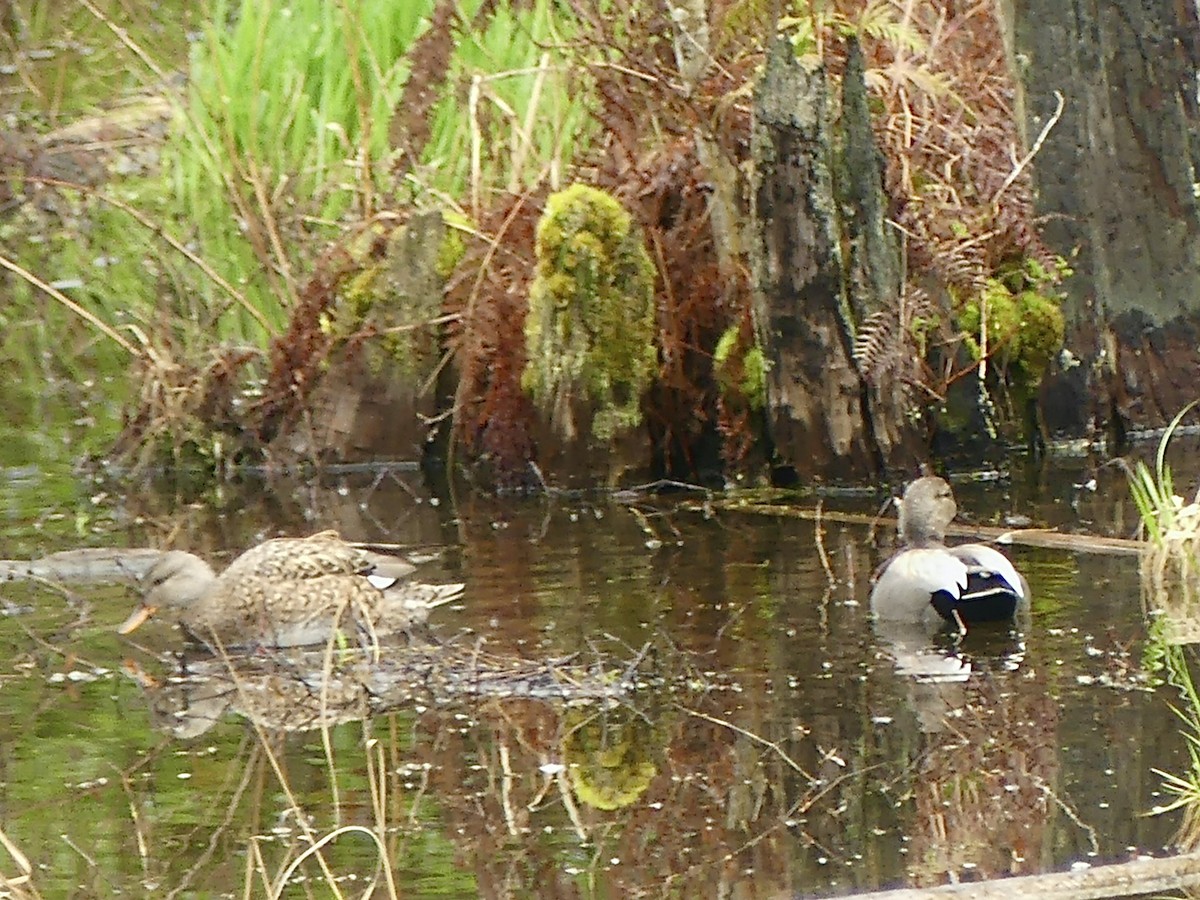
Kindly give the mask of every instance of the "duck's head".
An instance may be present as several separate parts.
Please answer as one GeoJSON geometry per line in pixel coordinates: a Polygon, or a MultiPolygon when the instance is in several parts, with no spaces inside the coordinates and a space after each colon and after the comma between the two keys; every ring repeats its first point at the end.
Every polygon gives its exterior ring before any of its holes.
{"type": "Polygon", "coordinates": [[[946,530],[956,515],[957,507],[949,484],[939,476],[925,476],[909,484],[899,504],[899,531],[904,541],[910,545],[916,546],[943,541],[946,530]]]}
{"type": "Polygon", "coordinates": [[[168,551],[141,578],[140,584],[143,591],[143,600],[117,630],[122,634],[130,633],[161,609],[166,610],[176,619],[210,590],[216,577],[208,563],[193,554],[181,551],[168,551]]]}

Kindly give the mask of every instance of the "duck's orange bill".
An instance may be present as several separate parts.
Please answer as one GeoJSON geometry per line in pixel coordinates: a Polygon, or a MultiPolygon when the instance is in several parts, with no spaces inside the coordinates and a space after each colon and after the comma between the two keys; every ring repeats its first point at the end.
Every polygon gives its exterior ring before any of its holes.
{"type": "Polygon", "coordinates": [[[156,612],[157,608],[153,606],[139,605],[121,625],[117,629],[118,633],[123,635],[131,633],[139,627],[156,612]]]}

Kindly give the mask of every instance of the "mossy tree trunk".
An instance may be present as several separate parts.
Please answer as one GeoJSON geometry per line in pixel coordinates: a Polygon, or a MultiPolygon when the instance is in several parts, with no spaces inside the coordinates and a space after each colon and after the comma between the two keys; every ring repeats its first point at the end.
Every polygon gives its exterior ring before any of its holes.
{"type": "MultiPolygon", "coordinates": [[[[446,229],[440,211],[415,215],[403,226],[377,238],[363,261],[365,271],[348,292],[357,295],[346,321],[335,320],[334,327],[349,337],[332,355],[314,399],[311,423],[313,449],[336,461],[358,461],[384,458],[420,460],[438,433],[433,424],[447,421],[438,414],[450,405],[449,397],[440,395],[436,377],[442,352],[441,331],[434,323],[441,314],[444,280],[437,267],[446,229]]],[[[286,440],[304,440],[303,426],[286,440]]]]}
{"type": "Polygon", "coordinates": [[[751,251],[755,274],[755,311],[759,338],[768,362],[768,419],[777,457],[777,481],[812,477],[861,478],[876,474],[911,451],[902,395],[891,387],[869,388],[852,359],[854,320],[893,301],[899,286],[898,249],[886,234],[878,159],[867,127],[865,97],[851,91],[850,110],[838,119],[844,131],[834,134],[829,123],[824,69],[797,62],[785,42],[774,45],[756,93],[752,146],[754,165],[751,251]],[[830,161],[840,162],[836,186],[830,161]]]}
{"type": "Polygon", "coordinates": [[[1040,211],[1045,214],[1044,236],[1055,251],[1071,258],[1077,275],[1069,285],[1066,369],[1042,388],[1048,427],[1062,434],[1077,434],[1106,426],[1118,439],[1129,429],[1161,425],[1197,394],[1196,373],[1200,367],[1200,209],[1195,186],[1200,179],[1200,116],[1195,89],[1200,73],[1200,25],[1195,4],[1160,0],[1125,0],[1086,4],[1033,0],[1020,4],[1002,3],[1012,56],[1022,91],[1021,115],[1030,142],[1038,136],[1064,97],[1061,118],[1049,133],[1033,164],[1040,211]]]}

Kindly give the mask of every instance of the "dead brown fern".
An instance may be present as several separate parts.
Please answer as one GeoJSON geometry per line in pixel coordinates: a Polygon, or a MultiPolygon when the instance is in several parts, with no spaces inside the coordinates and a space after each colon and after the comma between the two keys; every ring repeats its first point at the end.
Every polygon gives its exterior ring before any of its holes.
{"type": "Polygon", "coordinates": [[[455,428],[458,444],[474,462],[481,478],[497,488],[513,488],[528,485],[533,477],[529,464],[534,459],[533,406],[520,385],[526,359],[524,328],[529,286],[535,269],[534,232],[546,197],[511,196],[506,204],[488,210],[447,288],[447,310],[459,316],[449,331],[448,342],[458,367],[458,385],[454,404],[455,428]]]}
{"type": "Polygon", "coordinates": [[[908,385],[915,376],[915,362],[921,355],[918,329],[937,318],[938,313],[927,293],[917,288],[909,288],[902,293],[894,307],[877,311],[867,316],[857,331],[853,348],[853,359],[859,371],[871,384],[880,385],[894,378],[908,385]]]}
{"type": "MultiPolygon", "coordinates": [[[[292,312],[287,330],[272,342],[270,353],[270,368],[261,398],[251,407],[250,414],[259,442],[267,444],[306,408],[306,402],[318,382],[321,370],[333,346],[333,339],[323,326],[323,318],[334,306],[340,286],[361,265],[340,245],[328,251],[318,262],[313,273],[300,292],[299,303],[292,312]]],[[[373,252],[382,252],[382,243],[373,252]]]]}
{"type": "MultiPolygon", "coordinates": [[[[682,79],[672,40],[674,23],[667,5],[615,0],[602,10],[585,0],[568,3],[577,20],[579,56],[595,87],[599,136],[589,157],[578,161],[580,177],[615,194],[633,214],[646,236],[659,272],[659,378],[643,405],[662,473],[687,478],[701,466],[705,443],[719,428],[727,464],[743,458],[758,434],[749,410],[721,399],[711,358],[720,335],[735,322],[748,328],[750,286],[743,260],[722,258],[711,218],[715,151],[738,173],[749,163],[751,95],[773,6],[757,0],[711,4],[711,62],[694,84],[682,79]]],[[[950,382],[968,370],[954,364],[961,338],[954,328],[955,304],[976,295],[1000,266],[1022,257],[1050,261],[1036,231],[1028,171],[1013,176],[1020,145],[1000,30],[989,5],[961,8],[950,0],[917,5],[883,0],[841,0],[811,19],[826,66],[835,80],[845,63],[841,28],[858,28],[868,67],[868,82],[880,108],[873,124],[885,157],[890,219],[904,237],[909,285],[892,307],[859,323],[856,359],[867,380],[898,379],[914,388],[914,397],[940,401],[950,382]]],[[[525,344],[521,328],[533,262],[533,231],[540,202],[518,212],[519,198],[499,197],[479,213],[481,233],[504,236],[502,252],[485,241],[470,250],[451,289],[453,309],[464,317],[453,341],[460,375],[456,413],[463,446],[519,480],[533,454],[532,411],[519,385],[525,344]]],[[[743,184],[736,211],[741,229],[748,211],[743,184]]],[[[784,3],[783,12],[796,15],[807,6],[784,3]]]]}
{"type": "Polygon", "coordinates": [[[742,459],[744,447],[755,439],[746,420],[728,417],[721,423],[720,395],[713,371],[712,353],[723,331],[748,314],[750,292],[745,266],[723,267],[711,218],[714,176],[701,162],[700,141],[734,165],[746,155],[749,130],[749,103],[744,91],[753,73],[754,58],[733,42],[694,88],[682,85],[669,35],[673,26],[666,6],[621,0],[603,15],[583,0],[571,4],[582,24],[585,47],[611,64],[594,67],[592,74],[600,102],[596,115],[606,137],[589,162],[597,185],[616,194],[643,230],[659,273],[659,327],[660,369],[654,387],[643,404],[660,475],[691,480],[720,465],[720,457],[742,459]],[[722,440],[735,450],[721,451],[722,440]]]}
{"type": "Polygon", "coordinates": [[[389,125],[390,145],[404,150],[404,157],[398,162],[406,169],[419,160],[431,133],[430,122],[452,59],[456,40],[454,28],[458,5],[450,0],[442,0],[436,4],[427,29],[414,44],[408,55],[410,74],[389,125]]]}

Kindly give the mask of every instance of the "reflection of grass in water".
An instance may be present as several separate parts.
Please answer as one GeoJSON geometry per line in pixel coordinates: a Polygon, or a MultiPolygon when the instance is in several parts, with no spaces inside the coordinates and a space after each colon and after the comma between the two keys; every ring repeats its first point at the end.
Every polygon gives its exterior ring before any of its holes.
{"type": "Polygon", "coordinates": [[[1163,778],[1163,790],[1173,797],[1170,803],[1151,810],[1155,815],[1182,809],[1183,815],[1176,837],[1176,844],[1183,850],[1188,851],[1200,848],[1200,701],[1188,662],[1186,647],[1164,639],[1161,628],[1156,622],[1151,628],[1151,641],[1147,650],[1147,667],[1163,671],[1168,682],[1179,690],[1181,704],[1171,706],[1182,721],[1181,734],[1185,741],[1189,758],[1188,768],[1182,773],[1171,773],[1156,768],[1152,770],[1163,778]]]}
{"type": "Polygon", "coordinates": [[[1200,612],[1197,608],[1196,559],[1200,543],[1200,494],[1189,503],[1177,494],[1173,475],[1166,461],[1167,447],[1186,414],[1197,404],[1193,401],[1180,410],[1165,430],[1157,447],[1153,469],[1141,460],[1126,470],[1131,495],[1139,513],[1145,545],[1140,561],[1143,607],[1151,617],[1144,663],[1148,670],[1162,672],[1167,681],[1179,690],[1179,704],[1172,707],[1183,723],[1180,730],[1190,758],[1185,772],[1175,773],[1154,769],[1163,779],[1163,789],[1174,799],[1152,812],[1184,811],[1175,842],[1184,850],[1200,848],[1200,699],[1190,669],[1187,645],[1200,641],[1200,612]]]}

